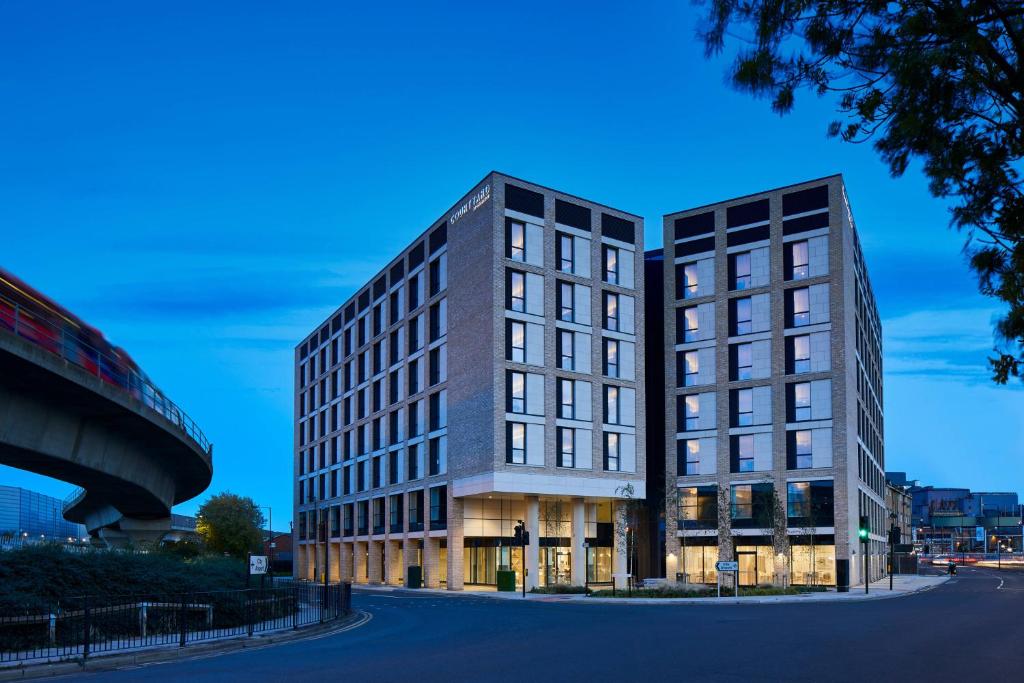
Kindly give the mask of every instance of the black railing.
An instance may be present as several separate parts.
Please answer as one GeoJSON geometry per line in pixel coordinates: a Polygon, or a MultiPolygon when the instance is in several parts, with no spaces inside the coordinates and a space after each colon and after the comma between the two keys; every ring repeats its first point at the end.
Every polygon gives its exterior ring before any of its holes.
{"type": "Polygon", "coordinates": [[[288,629],[337,620],[351,613],[351,587],[348,583],[327,585],[301,582],[288,582],[271,588],[164,595],[90,596],[64,598],[46,609],[5,610],[0,616],[0,662],[46,659],[53,661],[84,658],[97,653],[117,653],[158,646],[185,646],[190,643],[288,629]]]}

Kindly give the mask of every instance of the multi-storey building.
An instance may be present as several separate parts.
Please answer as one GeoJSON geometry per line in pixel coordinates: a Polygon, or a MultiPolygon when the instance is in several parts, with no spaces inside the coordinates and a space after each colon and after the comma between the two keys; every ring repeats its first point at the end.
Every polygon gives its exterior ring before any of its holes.
{"type": "Polygon", "coordinates": [[[859,516],[868,515],[871,526],[867,570],[873,580],[883,573],[886,531],[880,322],[842,178],[838,175],[667,215],[664,219],[664,251],[648,255],[649,268],[663,268],[664,302],[661,310],[648,309],[648,316],[663,315],[663,339],[647,344],[648,382],[664,373],[663,404],[648,409],[665,411],[665,440],[651,445],[650,463],[664,461],[666,574],[697,583],[715,583],[715,561],[737,559],[741,584],[773,582],[836,584],[848,570],[852,584],[864,580],[864,545],[858,541],[859,516]]]}
{"type": "Polygon", "coordinates": [[[526,585],[603,583],[626,571],[626,521],[634,502],[645,496],[644,419],[643,221],[637,216],[492,172],[296,347],[295,511],[297,576],[399,584],[412,566],[420,566],[427,586],[495,585],[500,570],[527,571],[526,585]],[[513,527],[523,519],[531,539],[524,552],[513,544],[513,527]]]}

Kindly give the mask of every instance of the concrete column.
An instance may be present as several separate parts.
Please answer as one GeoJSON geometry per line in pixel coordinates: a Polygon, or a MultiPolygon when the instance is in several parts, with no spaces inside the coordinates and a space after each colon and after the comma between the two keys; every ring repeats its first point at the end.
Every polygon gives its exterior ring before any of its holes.
{"type": "Polygon", "coordinates": [[[540,534],[539,513],[539,498],[535,496],[526,496],[526,517],[524,521],[530,537],[530,542],[526,549],[526,565],[527,569],[526,588],[530,590],[538,585],[539,573],[539,538],[540,534]]]}
{"type": "Polygon", "coordinates": [[[572,502],[571,541],[571,583],[575,585],[586,585],[586,550],[584,546],[585,538],[585,506],[583,498],[573,498],[572,502]]]}
{"type": "Polygon", "coordinates": [[[364,541],[357,541],[353,544],[354,560],[354,574],[353,583],[367,583],[367,543],[364,541]]]}
{"type": "Polygon", "coordinates": [[[380,584],[384,582],[383,571],[384,571],[383,560],[383,541],[370,541],[368,544],[369,582],[375,584],[380,584]]]}
{"type": "Polygon", "coordinates": [[[447,590],[464,590],[464,503],[462,499],[453,497],[449,486],[447,533],[447,590]]]}
{"type": "Polygon", "coordinates": [[[418,565],[417,557],[420,543],[419,539],[406,539],[403,544],[402,557],[402,562],[403,566],[402,573],[402,582],[404,586],[409,567],[418,565]]]}
{"type": "Polygon", "coordinates": [[[328,565],[329,575],[329,581],[332,583],[337,583],[340,579],[340,543],[330,543],[328,546],[329,561],[328,565]]]}
{"type": "Polygon", "coordinates": [[[439,559],[440,551],[440,543],[438,538],[425,537],[423,540],[424,586],[430,588],[440,588],[440,583],[439,559]]]}
{"type": "Polygon", "coordinates": [[[400,585],[404,582],[402,574],[403,570],[401,540],[392,538],[386,542],[385,559],[386,582],[391,585],[400,585]]]}
{"type": "Polygon", "coordinates": [[[305,546],[297,543],[295,543],[296,552],[294,554],[293,577],[297,579],[304,579],[307,575],[307,568],[308,564],[305,551],[305,546]]]}
{"type": "Polygon", "coordinates": [[[615,578],[615,575],[624,575],[627,571],[627,555],[626,528],[627,524],[626,515],[626,507],[624,503],[617,500],[614,504],[614,527],[613,541],[614,545],[612,550],[613,556],[613,580],[615,588],[626,589],[628,580],[624,578],[615,578]]]}
{"type": "Polygon", "coordinates": [[[340,575],[343,582],[353,582],[353,544],[350,542],[342,542],[340,549],[340,565],[341,571],[340,575]]]}

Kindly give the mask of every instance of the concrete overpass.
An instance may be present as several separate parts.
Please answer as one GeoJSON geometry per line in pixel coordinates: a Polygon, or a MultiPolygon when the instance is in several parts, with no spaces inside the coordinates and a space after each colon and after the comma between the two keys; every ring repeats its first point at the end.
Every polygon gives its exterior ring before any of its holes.
{"type": "Polygon", "coordinates": [[[81,487],[64,501],[64,518],[85,524],[93,538],[111,545],[158,543],[171,529],[171,506],[197,496],[209,485],[212,475],[212,446],[189,418],[145,379],[129,371],[124,387],[114,384],[90,364],[78,363],[81,350],[64,353],[65,344],[43,348],[7,319],[0,321],[0,463],[66,481],[81,487]]]}

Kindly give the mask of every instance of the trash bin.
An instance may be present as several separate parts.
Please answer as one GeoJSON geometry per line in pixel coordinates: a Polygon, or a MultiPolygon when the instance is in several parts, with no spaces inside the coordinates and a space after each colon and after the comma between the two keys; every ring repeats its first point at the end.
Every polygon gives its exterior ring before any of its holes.
{"type": "Polygon", "coordinates": [[[415,565],[407,567],[406,588],[411,588],[418,589],[422,587],[422,567],[415,565]]]}
{"type": "Polygon", "coordinates": [[[509,570],[498,570],[496,573],[497,591],[514,592],[516,589],[516,572],[509,570]]]}

